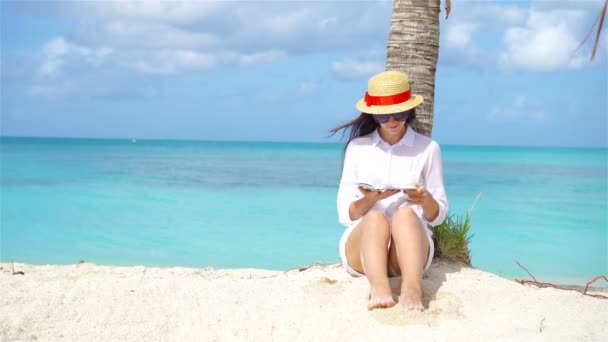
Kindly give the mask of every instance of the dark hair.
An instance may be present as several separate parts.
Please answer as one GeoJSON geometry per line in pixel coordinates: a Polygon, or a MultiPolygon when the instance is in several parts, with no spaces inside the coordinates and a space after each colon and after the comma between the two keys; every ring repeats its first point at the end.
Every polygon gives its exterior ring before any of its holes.
{"type": "MultiPolygon", "coordinates": [[[[353,120],[335,128],[330,130],[330,135],[327,137],[331,137],[339,131],[344,129],[341,136],[344,136],[348,130],[348,140],[345,145],[343,152],[345,153],[347,147],[349,143],[353,140],[357,138],[368,134],[376,130],[379,125],[374,119],[372,115],[365,113],[361,113],[360,116],[353,120]]],[[[404,112],[409,114],[406,120],[406,124],[410,124],[416,117],[416,107],[404,112]]]]}

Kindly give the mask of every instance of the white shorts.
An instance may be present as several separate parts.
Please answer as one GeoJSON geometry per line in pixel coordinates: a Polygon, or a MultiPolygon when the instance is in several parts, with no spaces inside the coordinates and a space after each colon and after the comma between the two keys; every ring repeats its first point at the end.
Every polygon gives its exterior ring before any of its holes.
{"type": "MultiPolygon", "coordinates": [[[[357,276],[363,276],[365,275],[355,270],[348,264],[346,254],[346,243],[348,238],[352,232],[360,222],[358,222],[350,226],[343,233],[339,243],[339,248],[341,260],[343,266],[350,275],[357,276]]],[[[429,243],[429,254],[427,262],[423,270],[423,273],[427,271],[430,268],[434,254],[434,244],[432,236],[433,234],[431,230],[427,228],[424,228],[426,232],[429,243]]],[[[389,277],[396,277],[397,275],[391,266],[389,261],[388,268],[388,273],[389,277]]],[[[388,246],[388,250],[390,250],[390,246],[393,238],[389,238],[388,246]]],[[[423,223],[423,226],[426,226],[426,223],[423,223]]]]}

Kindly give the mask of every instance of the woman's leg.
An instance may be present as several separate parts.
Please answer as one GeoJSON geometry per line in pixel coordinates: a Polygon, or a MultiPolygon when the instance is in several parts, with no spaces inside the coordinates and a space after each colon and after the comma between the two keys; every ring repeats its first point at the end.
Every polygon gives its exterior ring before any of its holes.
{"type": "Polygon", "coordinates": [[[391,233],[393,242],[389,254],[389,258],[394,271],[402,275],[401,294],[399,298],[400,303],[405,307],[410,309],[423,310],[422,301],[422,277],[423,269],[427,261],[430,248],[427,235],[419,219],[413,210],[408,207],[402,207],[393,215],[391,233]]]}
{"type": "Polygon", "coordinates": [[[352,268],[361,273],[364,273],[370,283],[370,299],[368,305],[368,309],[372,309],[382,307],[391,307],[396,304],[392,297],[392,293],[387,273],[388,257],[387,247],[390,236],[390,228],[389,223],[384,214],[378,211],[371,211],[366,215],[349,236],[346,242],[346,255],[348,263],[352,268]]]}

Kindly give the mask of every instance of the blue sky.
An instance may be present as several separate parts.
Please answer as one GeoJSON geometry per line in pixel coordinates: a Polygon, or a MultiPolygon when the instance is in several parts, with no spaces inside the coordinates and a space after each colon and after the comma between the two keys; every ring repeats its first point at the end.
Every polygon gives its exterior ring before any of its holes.
{"type": "MultiPolygon", "coordinates": [[[[281,141],[338,141],[337,137],[325,139],[328,130],[358,115],[354,103],[365,94],[368,77],[384,69],[392,3],[388,1],[216,1],[131,2],[89,1],[1,1],[1,114],[0,129],[2,136],[74,137],[281,141]]],[[[576,50],[601,9],[602,1],[453,1],[451,17],[446,21],[441,13],[440,53],[436,79],[434,139],[446,145],[574,146],[608,147],[608,67],[608,32],[604,32],[596,62],[589,63],[591,43],[576,50]]]]}

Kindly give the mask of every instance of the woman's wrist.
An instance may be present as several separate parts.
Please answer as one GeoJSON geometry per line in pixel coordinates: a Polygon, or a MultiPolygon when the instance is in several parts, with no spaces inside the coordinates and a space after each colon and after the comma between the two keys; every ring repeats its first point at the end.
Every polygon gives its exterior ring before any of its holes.
{"type": "Polygon", "coordinates": [[[422,206],[424,218],[429,222],[435,220],[435,219],[439,213],[439,206],[437,202],[429,192],[428,196],[422,206]]]}
{"type": "Polygon", "coordinates": [[[361,217],[374,206],[376,201],[365,196],[352,202],[349,213],[351,217],[351,220],[355,220],[361,217]]]}
{"type": "Polygon", "coordinates": [[[357,206],[359,209],[359,217],[363,216],[368,211],[374,206],[376,201],[365,196],[363,197],[357,201],[359,205],[357,206]]]}

